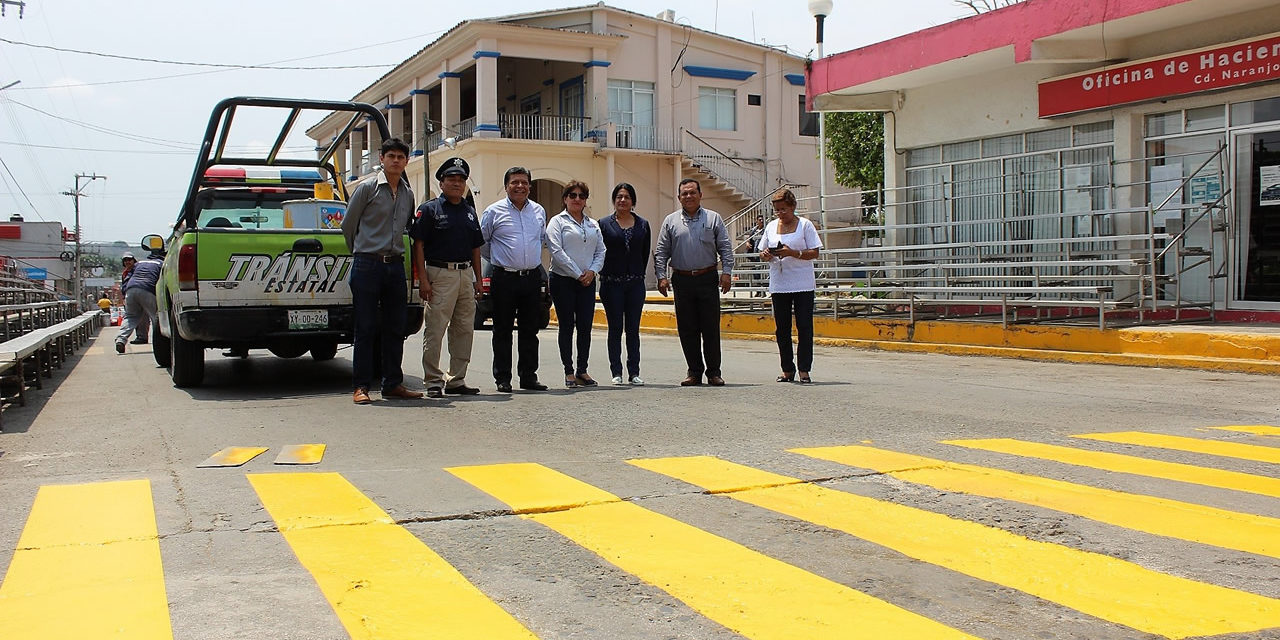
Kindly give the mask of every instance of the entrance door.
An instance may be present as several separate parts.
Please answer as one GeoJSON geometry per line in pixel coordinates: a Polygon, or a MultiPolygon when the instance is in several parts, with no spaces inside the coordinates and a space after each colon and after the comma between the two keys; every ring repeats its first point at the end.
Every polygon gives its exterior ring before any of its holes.
{"type": "Polygon", "coordinates": [[[1280,129],[1242,133],[1234,135],[1235,157],[1235,200],[1237,204],[1239,237],[1240,275],[1238,282],[1240,289],[1239,299],[1259,308],[1280,308],[1280,129]]]}

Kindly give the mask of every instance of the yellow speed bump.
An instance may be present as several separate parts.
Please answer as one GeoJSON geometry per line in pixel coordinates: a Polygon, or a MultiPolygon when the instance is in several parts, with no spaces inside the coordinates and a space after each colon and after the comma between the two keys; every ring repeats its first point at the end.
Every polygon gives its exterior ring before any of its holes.
{"type": "Polygon", "coordinates": [[[913,558],[1033,595],[1121,625],[1170,638],[1249,632],[1280,626],[1280,601],[1150,570],[1133,563],[1056,544],[1034,541],[1004,530],[924,510],[817,486],[791,477],[779,475],[711,457],[629,460],[633,465],[696,485],[710,492],[865,539],[913,558]]]}
{"type": "Polygon", "coordinates": [[[505,503],[523,517],[545,525],[624,570],[672,595],[708,618],[747,638],[808,640],[862,638],[952,639],[974,637],[863,593],[762,554],[731,541],[644,508],[536,463],[448,468],[450,472],[505,503]]]}
{"type": "Polygon", "coordinates": [[[319,463],[323,458],[326,448],[326,444],[304,444],[300,445],[286,445],[277,456],[273,463],[277,465],[309,465],[319,463]]]}
{"type": "Polygon", "coordinates": [[[904,481],[930,486],[945,491],[954,491],[1037,506],[1147,533],[1273,557],[1280,558],[1280,520],[1151,496],[1127,493],[990,468],[956,463],[862,446],[839,446],[790,450],[795,453],[856,467],[876,470],[904,481]]]}
{"type": "Polygon", "coordinates": [[[296,473],[248,474],[248,479],[302,565],[309,571],[353,640],[410,640],[431,639],[536,640],[535,636],[474,586],[450,564],[392,518],[338,473],[296,473]]]}
{"type": "Polygon", "coordinates": [[[1134,456],[1008,439],[946,440],[942,443],[968,448],[1028,457],[1120,473],[1125,473],[1257,494],[1280,499],[1280,478],[1261,476],[1239,472],[1150,459],[1134,456]]]}
{"type": "Polygon", "coordinates": [[[0,636],[7,640],[80,640],[92,638],[116,638],[136,640],[172,640],[172,634],[157,529],[149,480],[135,480],[74,485],[40,487],[0,590],[0,636]]]}
{"type": "Polygon", "coordinates": [[[233,446],[222,449],[197,465],[197,468],[224,467],[233,467],[242,465],[268,450],[266,447],[239,447],[233,446]]]}
{"type": "Polygon", "coordinates": [[[1174,450],[1276,464],[1280,464],[1280,448],[1231,442],[1227,442],[1161,434],[1138,432],[1117,432],[1113,433],[1080,434],[1071,437],[1091,440],[1174,450]]]}

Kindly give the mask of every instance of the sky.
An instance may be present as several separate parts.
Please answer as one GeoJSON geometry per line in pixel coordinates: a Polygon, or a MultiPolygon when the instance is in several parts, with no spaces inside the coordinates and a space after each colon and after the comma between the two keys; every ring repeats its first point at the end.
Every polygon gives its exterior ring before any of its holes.
{"type": "MultiPolygon", "coordinates": [[[[387,71],[462,21],[589,4],[586,0],[442,2],[438,0],[357,4],[327,0],[224,0],[208,3],[138,0],[26,0],[22,18],[11,4],[0,19],[0,85],[18,84],[0,91],[0,222],[15,212],[32,221],[60,221],[69,229],[75,222],[73,198],[60,193],[75,189],[75,174],[96,174],[107,178],[80,182],[82,239],[86,242],[125,241],[134,246],[148,233],[167,234],[188,187],[198,144],[215,102],[238,95],[348,100],[387,71]],[[162,63],[157,61],[228,65],[275,65],[310,68],[287,70],[235,69],[162,63]],[[152,59],[157,62],[123,60],[94,54],[152,59]]],[[[677,22],[749,41],[785,47],[799,56],[815,56],[815,28],[805,0],[700,0],[696,2],[613,0],[610,5],[649,16],[674,8],[677,22]]],[[[949,0],[898,0],[891,2],[836,0],[826,24],[824,54],[846,51],[970,15],[970,10],[949,0]]],[[[273,132],[263,128],[262,140],[272,139],[273,132]]]]}

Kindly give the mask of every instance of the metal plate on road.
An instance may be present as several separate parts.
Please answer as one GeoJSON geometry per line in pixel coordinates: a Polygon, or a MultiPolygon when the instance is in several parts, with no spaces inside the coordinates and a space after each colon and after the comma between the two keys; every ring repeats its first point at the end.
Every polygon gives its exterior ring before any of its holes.
{"type": "Polygon", "coordinates": [[[326,448],[326,444],[303,444],[301,445],[289,445],[284,447],[275,459],[274,464],[281,465],[307,465],[319,463],[322,459],[326,448]]]}
{"type": "Polygon", "coordinates": [[[327,329],[329,325],[328,309],[292,309],[288,311],[288,330],[327,329]]]}
{"type": "Polygon", "coordinates": [[[269,449],[265,447],[237,447],[233,446],[225,448],[214,454],[197,466],[198,468],[221,467],[233,467],[242,465],[269,449]]]}

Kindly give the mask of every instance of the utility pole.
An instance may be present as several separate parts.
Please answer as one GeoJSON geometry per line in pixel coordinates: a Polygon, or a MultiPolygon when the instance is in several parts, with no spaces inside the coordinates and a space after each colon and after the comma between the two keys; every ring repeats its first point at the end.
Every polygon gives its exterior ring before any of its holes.
{"type": "Polygon", "coordinates": [[[81,246],[80,212],[79,203],[82,194],[81,179],[90,182],[99,179],[107,180],[107,177],[95,174],[79,174],[75,174],[76,185],[74,191],[64,191],[60,194],[73,197],[75,214],[74,230],[75,236],[75,246],[73,266],[73,295],[77,309],[82,309],[83,302],[82,297],[81,246]]]}

